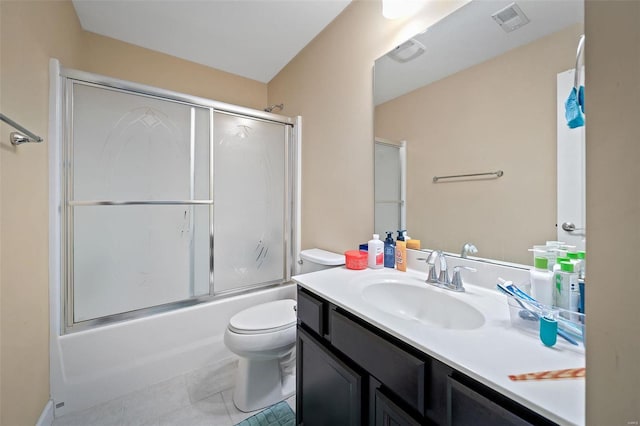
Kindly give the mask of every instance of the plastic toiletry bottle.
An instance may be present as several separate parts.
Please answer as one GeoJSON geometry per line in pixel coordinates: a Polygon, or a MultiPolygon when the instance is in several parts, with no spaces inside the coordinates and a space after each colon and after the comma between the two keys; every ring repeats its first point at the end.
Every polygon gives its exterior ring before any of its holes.
{"type": "Polygon", "coordinates": [[[578,251],[577,254],[578,254],[578,258],[581,262],[581,268],[579,272],[579,279],[584,280],[585,280],[586,276],[586,252],[584,251],[578,251]]]}
{"type": "Polygon", "coordinates": [[[553,306],[553,283],[554,273],[547,268],[548,260],[546,257],[535,257],[534,266],[530,271],[530,277],[532,296],[539,302],[548,306],[553,306]]]}
{"type": "Polygon", "coordinates": [[[384,245],[380,239],[378,234],[373,234],[373,239],[368,242],[368,267],[374,269],[382,268],[384,265],[383,257],[384,245]]]}
{"type": "Polygon", "coordinates": [[[553,265],[552,270],[555,276],[555,273],[561,270],[561,263],[564,262],[570,262],[570,259],[567,257],[562,257],[558,256],[556,259],[556,263],[553,265]]]}
{"type": "Polygon", "coordinates": [[[567,256],[574,265],[574,271],[578,274],[579,278],[582,274],[583,263],[581,259],[580,260],[579,255],[577,251],[568,251],[567,256]]]}
{"type": "Polygon", "coordinates": [[[406,271],[407,265],[407,259],[406,242],[399,239],[396,243],[396,267],[398,271],[406,271]]]}
{"type": "Polygon", "coordinates": [[[387,235],[384,244],[384,267],[391,268],[395,268],[395,243],[392,236],[393,232],[388,230],[387,235]]]}
{"type": "Polygon", "coordinates": [[[569,261],[564,261],[560,263],[560,270],[555,273],[554,304],[558,307],[568,310],[575,310],[577,313],[577,307],[579,300],[578,274],[574,270],[574,264],[569,261]],[[577,292],[578,297],[576,298],[570,293],[577,292]],[[572,304],[574,304],[573,309],[572,308],[572,304]]]}

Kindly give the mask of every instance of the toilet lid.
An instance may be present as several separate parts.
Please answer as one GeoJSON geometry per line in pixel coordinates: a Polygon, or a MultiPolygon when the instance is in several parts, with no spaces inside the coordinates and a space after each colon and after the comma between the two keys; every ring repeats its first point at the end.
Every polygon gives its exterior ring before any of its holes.
{"type": "Polygon", "coordinates": [[[297,317],[295,307],[297,301],[290,299],[285,299],[264,303],[251,307],[239,312],[232,317],[229,322],[229,329],[234,332],[241,334],[253,334],[279,331],[295,325],[297,317]]]}

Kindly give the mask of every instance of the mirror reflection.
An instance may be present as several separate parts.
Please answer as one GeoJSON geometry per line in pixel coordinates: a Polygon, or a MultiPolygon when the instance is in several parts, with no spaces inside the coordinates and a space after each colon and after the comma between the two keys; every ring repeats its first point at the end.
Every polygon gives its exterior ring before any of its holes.
{"type": "MultiPolygon", "coordinates": [[[[512,1],[474,0],[377,60],[374,68],[375,136],[377,141],[403,146],[406,151],[406,192],[399,202],[406,207],[406,229],[412,238],[421,239],[422,247],[459,253],[466,242],[472,242],[479,250],[475,256],[532,265],[531,246],[558,239],[577,245],[584,245],[584,126],[569,130],[565,116],[565,102],[572,89],[578,42],[583,31],[583,2],[574,0],[540,1],[517,1],[515,9],[512,1]],[[503,171],[501,178],[496,174],[434,180],[434,177],[498,172],[503,171]],[[557,185],[568,187],[576,200],[558,202],[557,196],[567,191],[557,185]],[[559,219],[564,214],[557,209],[569,203],[572,217],[559,219]],[[571,221],[577,230],[568,232],[555,224],[571,221]],[[569,185],[564,183],[565,174],[570,175],[569,185]]],[[[380,160],[376,149],[376,195],[382,179],[388,185],[380,166],[387,168],[386,162],[380,160]]],[[[381,221],[380,206],[376,201],[376,232],[390,231],[381,221]]]]}

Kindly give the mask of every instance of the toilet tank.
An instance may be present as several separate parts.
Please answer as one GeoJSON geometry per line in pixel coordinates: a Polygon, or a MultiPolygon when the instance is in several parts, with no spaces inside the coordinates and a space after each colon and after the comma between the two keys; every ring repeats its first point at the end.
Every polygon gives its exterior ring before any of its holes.
{"type": "Polygon", "coordinates": [[[345,255],[331,252],[316,248],[303,250],[300,253],[301,266],[299,274],[302,274],[340,266],[345,264],[345,255]]]}

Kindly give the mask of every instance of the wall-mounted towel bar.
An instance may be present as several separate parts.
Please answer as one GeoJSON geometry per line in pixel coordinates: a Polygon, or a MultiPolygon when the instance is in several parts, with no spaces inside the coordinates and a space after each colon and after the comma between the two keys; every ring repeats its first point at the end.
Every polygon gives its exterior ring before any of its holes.
{"type": "Polygon", "coordinates": [[[43,139],[12,120],[3,114],[0,114],[0,120],[6,123],[12,127],[18,130],[20,132],[10,132],[10,138],[12,145],[19,145],[23,143],[29,142],[33,142],[38,143],[43,141],[43,139]]]}
{"type": "Polygon", "coordinates": [[[434,176],[433,178],[433,182],[436,183],[440,180],[445,179],[461,178],[472,177],[488,176],[495,175],[497,179],[498,178],[503,176],[504,172],[501,170],[497,170],[499,171],[491,172],[480,173],[468,174],[459,175],[441,176],[434,176]]]}

